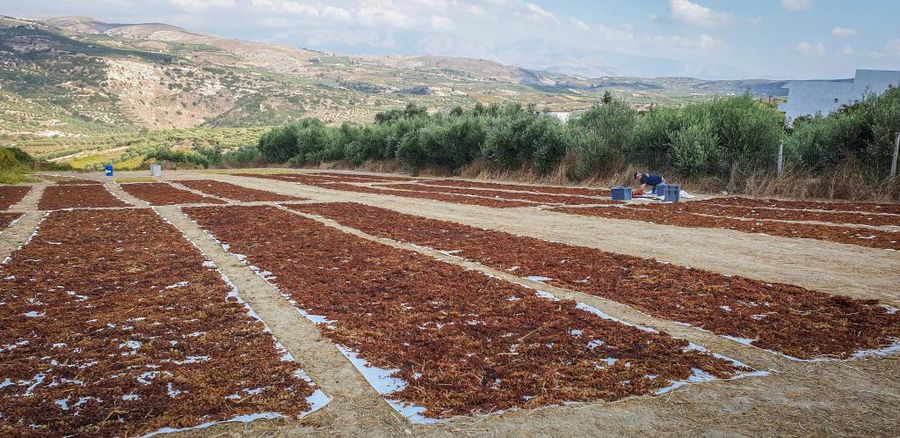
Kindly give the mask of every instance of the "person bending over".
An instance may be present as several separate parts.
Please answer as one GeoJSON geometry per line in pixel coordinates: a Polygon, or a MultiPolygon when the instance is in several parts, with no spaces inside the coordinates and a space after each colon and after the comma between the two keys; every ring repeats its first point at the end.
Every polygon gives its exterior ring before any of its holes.
{"type": "Polygon", "coordinates": [[[635,172],[634,177],[641,185],[640,191],[643,193],[654,193],[656,185],[665,184],[664,178],[658,174],[648,173],[635,172]]]}

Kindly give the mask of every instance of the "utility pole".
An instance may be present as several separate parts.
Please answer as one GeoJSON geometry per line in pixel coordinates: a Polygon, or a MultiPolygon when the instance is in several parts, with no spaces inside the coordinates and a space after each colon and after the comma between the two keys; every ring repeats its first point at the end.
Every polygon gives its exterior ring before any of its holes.
{"type": "MultiPolygon", "coordinates": [[[[780,177],[783,175],[783,154],[784,140],[781,140],[779,146],[778,156],[777,163],[777,176],[780,177]]],[[[896,157],[896,150],[895,152],[895,159],[896,157]]]]}
{"type": "Polygon", "coordinates": [[[900,132],[897,132],[896,135],[892,160],[891,163],[891,169],[890,174],[891,178],[896,177],[897,173],[898,150],[900,152],[900,132]]]}

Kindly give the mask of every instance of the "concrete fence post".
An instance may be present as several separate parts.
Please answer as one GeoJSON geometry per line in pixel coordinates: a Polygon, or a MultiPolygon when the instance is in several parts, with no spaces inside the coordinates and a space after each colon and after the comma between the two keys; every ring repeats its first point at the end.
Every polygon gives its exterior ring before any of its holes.
{"type": "Polygon", "coordinates": [[[900,152],[900,132],[897,132],[896,135],[893,154],[890,173],[891,179],[897,176],[897,170],[898,152],[900,152]]]}
{"type": "Polygon", "coordinates": [[[777,162],[777,176],[780,177],[783,175],[783,156],[784,140],[781,140],[779,146],[777,162]]]}

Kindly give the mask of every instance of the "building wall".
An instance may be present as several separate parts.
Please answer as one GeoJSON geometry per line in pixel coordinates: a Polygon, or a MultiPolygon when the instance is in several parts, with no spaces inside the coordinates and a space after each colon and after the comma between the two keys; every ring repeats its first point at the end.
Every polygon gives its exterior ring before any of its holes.
{"type": "Polygon", "coordinates": [[[826,115],[837,110],[842,106],[855,103],[863,99],[866,94],[870,93],[881,94],[890,86],[900,86],[900,71],[866,70],[857,70],[854,80],[814,81],[791,81],[784,86],[789,89],[788,102],[781,105],[780,109],[785,112],[788,123],[800,116],[810,116],[818,114],[826,115]]]}
{"type": "Polygon", "coordinates": [[[857,70],[856,77],[854,81],[855,93],[862,95],[868,92],[872,92],[878,94],[883,93],[889,86],[900,87],[900,71],[868,70],[857,70]]]}
{"type": "Polygon", "coordinates": [[[557,118],[560,122],[564,124],[568,122],[571,113],[569,112],[549,112],[548,114],[552,116],[557,118]]]}
{"type": "Polygon", "coordinates": [[[842,105],[851,104],[855,86],[854,82],[846,81],[842,82],[836,81],[795,81],[786,85],[789,89],[788,101],[781,105],[781,110],[785,112],[788,120],[792,120],[800,116],[809,115],[814,115],[818,113],[825,115],[840,108],[842,105]]]}

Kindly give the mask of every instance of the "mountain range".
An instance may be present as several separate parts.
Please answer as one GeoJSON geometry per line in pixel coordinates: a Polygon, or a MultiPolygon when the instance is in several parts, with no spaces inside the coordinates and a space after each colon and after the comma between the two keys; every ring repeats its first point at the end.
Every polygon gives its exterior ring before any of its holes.
{"type": "Polygon", "coordinates": [[[589,77],[520,68],[482,59],[430,56],[351,56],[303,48],[237,40],[201,34],[163,23],[122,24],[106,23],[87,17],[0,18],[0,135],[7,137],[34,136],[67,136],[197,127],[238,127],[272,125],[314,116],[330,123],[371,121],[377,112],[414,103],[439,112],[458,106],[516,101],[550,111],[570,112],[588,108],[606,92],[637,106],[675,104],[722,95],[749,92],[759,96],[785,96],[784,81],[760,80],[705,80],[690,78],[589,77]]]}

